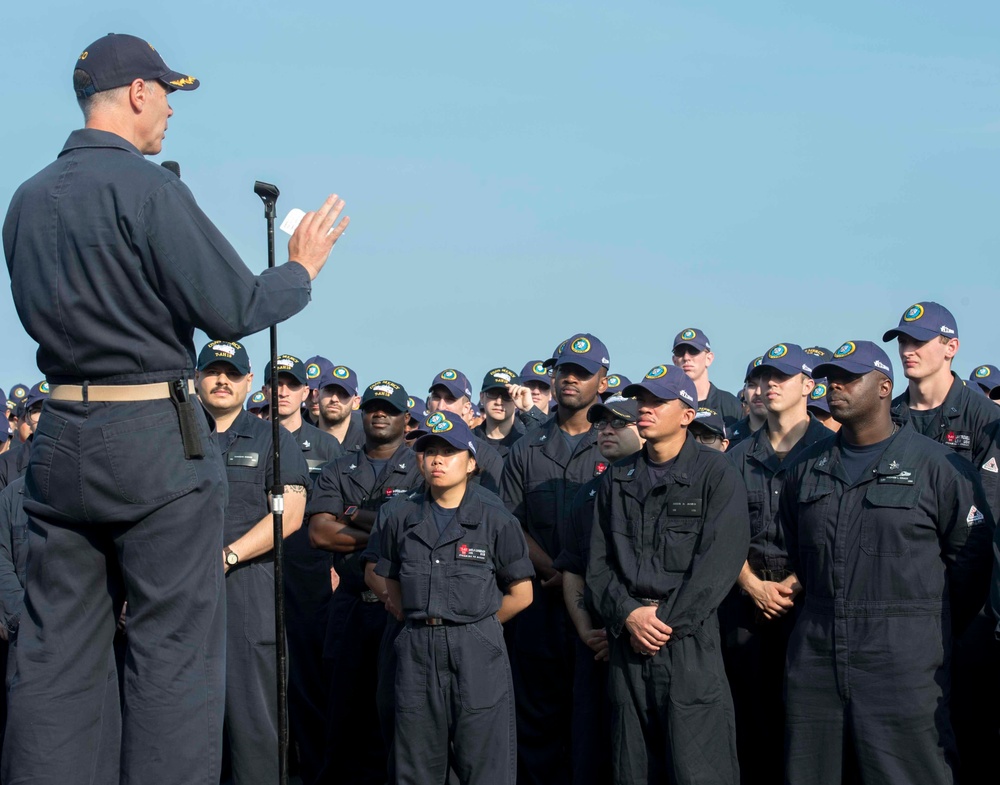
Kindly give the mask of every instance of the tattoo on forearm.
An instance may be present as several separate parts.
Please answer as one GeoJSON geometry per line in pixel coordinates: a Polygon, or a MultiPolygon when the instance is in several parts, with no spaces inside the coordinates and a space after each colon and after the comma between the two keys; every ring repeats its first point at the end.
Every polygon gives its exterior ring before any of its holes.
{"type": "Polygon", "coordinates": [[[304,496],[306,495],[306,488],[301,485],[288,485],[284,487],[285,493],[289,493],[304,496]]]}
{"type": "Polygon", "coordinates": [[[581,610],[587,610],[583,592],[576,592],[576,606],[581,610]]]}

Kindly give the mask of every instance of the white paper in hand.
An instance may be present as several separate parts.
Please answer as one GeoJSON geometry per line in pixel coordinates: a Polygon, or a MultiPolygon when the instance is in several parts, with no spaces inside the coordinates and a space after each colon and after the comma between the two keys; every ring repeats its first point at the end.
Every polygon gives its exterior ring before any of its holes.
{"type": "Polygon", "coordinates": [[[280,229],[290,235],[293,234],[296,229],[305,215],[305,211],[298,208],[292,208],[280,225],[280,229]]]}

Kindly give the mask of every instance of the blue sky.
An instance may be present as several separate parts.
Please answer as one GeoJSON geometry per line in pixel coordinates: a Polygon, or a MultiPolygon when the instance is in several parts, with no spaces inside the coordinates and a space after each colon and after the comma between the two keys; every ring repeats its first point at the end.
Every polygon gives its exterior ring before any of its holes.
{"type": "MultiPolygon", "coordinates": [[[[356,369],[363,384],[389,376],[421,396],[436,371],[459,367],[477,384],[488,369],[547,356],[558,342],[577,331],[592,331],[609,345],[613,370],[634,377],[670,358],[672,336],[685,327],[701,327],[717,351],[711,376],[721,387],[738,388],[747,361],[778,341],[835,346],[847,339],[879,339],[913,301],[932,299],[946,304],[957,316],[962,346],[955,367],[964,377],[978,363],[1000,362],[996,331],[1000,111],[1000,5],[994,2],[731,2],[363,3],[174,2],[167,5],[57,2],[15,4],[4,12],[7,39],[0,55],[6,121],[0,128],[0,201],[5,207],[18,184],[52,160],[81,118],[70,88],[73,62],[87,44],[109,31],[137,34],[153,43],[171,67],[202,79],[200,90],[176,96],[162,159],[178,160],[186,183],[253,270],[266,267],[265,224],[252,182],[263,178],[280,186],[279,221],[293,206],[311,210],[332,190],[345,197],[353,223],[314,288],[312,305],[280,327],[281,351],[307,356],[318,353],[356,369]]],[[[33,346],[19,326],[6,285],[0,288],[5,354],[0,386],[36,381],[33,346]]],[[[267,332],[246,341],[259,370],[266,359],[267,332]]]]}

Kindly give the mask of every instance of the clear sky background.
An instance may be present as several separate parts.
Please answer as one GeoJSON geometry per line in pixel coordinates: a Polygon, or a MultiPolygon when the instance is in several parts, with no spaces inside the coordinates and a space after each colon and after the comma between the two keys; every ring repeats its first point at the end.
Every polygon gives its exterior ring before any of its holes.
{"type": "MultiPolygon", "coordinates": [[[[609,345],[612,370],[634,378],[670,358],[672,337],[686,326],[707,332],[717,353],[710,375],[722,388],[738,389],[747,361],[780,340],[834,348],[846,339],[879,339],[911,303],[929,299],[945,303],[957,317],[962,345],[955,368],[964,377],[979,363],[1000,363],[997,335],[1000,148],[1000,3],[867,0],[820,4],[787,1],[418,3],[259,2],[75,3],[56,1],[6,3],[0,64],[4,118],[0,128],[0,204],[6,205],[18,184],[51,161],[81,119],[70,85],[75,58],[91,42],[109,31],[137,34],[153,43],[170,67],[202,79],[200,90],[176,95],[161,160],[176,160],[198,201],[255,271],[267,267],[263,207],[251,189],[256,178],[279,185],[278,221],[294,206],[312,210],[333,190],[344,196],[353,222],[315,286],[310,307],[280,327],[281,351],[305,357],[318,353],[354,368],[364,384],[389,376],[422,396],[434,374],[447,366],[465,370],[476,387],[487,369],[543,358],[574,331],[592,331],[609,345]]],[[[33,344],[20,328],[6,284],[0,290],[4,354],[0,386],[38,381],[33,344]]],[[[266,331],[246,341],[261,371],[268,347],[266,331]]],[[[288,258],[279,233],[278,259],[288,258]]]]}

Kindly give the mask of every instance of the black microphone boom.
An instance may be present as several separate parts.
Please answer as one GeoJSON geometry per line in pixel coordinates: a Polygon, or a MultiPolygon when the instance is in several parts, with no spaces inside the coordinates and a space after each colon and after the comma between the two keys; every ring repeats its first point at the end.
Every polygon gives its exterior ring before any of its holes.
{"type": "Polygon", "coordinates": [[[178,162],[174,161],[165,161],[161,163],[162,167],[172,172],[176,176],[180,179],[180,167],[178,162]]]}

